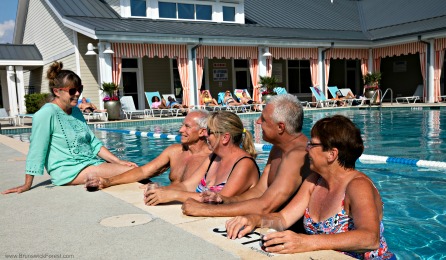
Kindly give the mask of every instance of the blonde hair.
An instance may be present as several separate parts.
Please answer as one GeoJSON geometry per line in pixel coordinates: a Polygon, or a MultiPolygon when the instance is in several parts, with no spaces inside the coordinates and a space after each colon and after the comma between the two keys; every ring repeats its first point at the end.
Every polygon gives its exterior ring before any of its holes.
{"type": "Polygon", "coordinates": [[[52,95],[54,96],[53,88],[71,87],[74,86],[74,87],[78,87],[82,85],[81,79],[80,78],[77,74],[70,70],[63,70],[63,63],[61,62],[53,62],[50,66],[47,71],[47,77],[49,81],[49,87],[51,90],[52,95]]]}
{"type": "Polygon", "coordinates": [[[241,120],[237,115],[231,112],[225,111],[218,111],[211,114],[208,119],[208,127],[214,131],[214,132],[229,133],[231,137],[232,143],[238,146],[242,145],[242,149],[249,153],[255,159],[257,155],[254,144],[253,139],[251,132],[245,129],[241,120]]]}

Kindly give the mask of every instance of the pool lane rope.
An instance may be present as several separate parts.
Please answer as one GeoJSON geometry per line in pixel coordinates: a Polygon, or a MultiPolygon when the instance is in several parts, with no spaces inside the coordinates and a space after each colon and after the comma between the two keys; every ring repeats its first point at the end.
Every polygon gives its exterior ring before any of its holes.
{"type": "MultiPolygon", "coordinates": [[[[433,168],[446,168],[446,162],[421,160],[393,157],[373,155],[362,154],[358,160],[362,163],[382,163],[384,164],[389,163],[409,165],[418,167],[433,168]]],[[[150,132],[146,132],[126,130],[116,129],[100,128],[96,128],[96,130],[118,133],[138,136],[155,138],[162,139],[173,139],[179,142],[181,141],[181,135],[167,134],[162,134],[150,132]]],[[[255,143],[256,150],[261,151],[269,151],[273,148],[271,144],[261,144],[255,143]]]]}

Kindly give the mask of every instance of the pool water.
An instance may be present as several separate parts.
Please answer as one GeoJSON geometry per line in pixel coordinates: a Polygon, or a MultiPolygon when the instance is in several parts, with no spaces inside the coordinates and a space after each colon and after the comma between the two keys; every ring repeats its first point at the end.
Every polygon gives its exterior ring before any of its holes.
{"type": "MultiPolygon", "coordinates": [[[[385,230],[384,235],[391,251],[395,253],[399,259],[446,259],[446,243],[445,239],[446,223],[446,169],[431,169],[399,164],[365,163],[357,162],[357,169],[367,174],[374,182],[381,194],[384,204],[384,222],[385,230]]],[[[337,114],[341,114],[350,118],[361,130],[365,145],[364,154],[436,161],[445,161],[446,155],[446,110],[428,110],[392,109],[372,110],[347,110],[307,112],[304,119],[304,127],[303,131],[308,137],[312,125],[318,120],[326,116],[337,114]]],[[[140,165],[147,163],[159,155],[162,150],[177,141],[166,139],[159,139],[95,130],[95,133],[113,153],[124,159],[133,161],[140,165]]],[[[177,134],[181,121],[151,125],[120,127],[120,129],[160,133],[177,134]]],[[[245,128],[252,132],[256,143],[262,143],[261,128],[254,122],[258,115],[241,115],[245,128]]],[[[262,170],[266,163],[268,151],[259,153],[257,161],[262,170]]],[[[169,183],[168,174],[164,174],[153,179],[166,185],[169,183]]]]}

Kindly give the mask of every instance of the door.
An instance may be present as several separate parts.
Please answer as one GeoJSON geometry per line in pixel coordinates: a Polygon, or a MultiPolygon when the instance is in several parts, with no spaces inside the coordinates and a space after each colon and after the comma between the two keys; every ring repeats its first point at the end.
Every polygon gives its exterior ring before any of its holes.
{"type": "Polygon", "coordinates": [[[123,96],[132,96],[136,108],[139,109],[138,92],[138,72],[136,71],[124,71],[124,69],[123,68],[122,76],[123,96]]]}
{"type": "Polygon", "coordinates": [[[248,93],[252,93],[252,89],[250,77],[250,73],[248,70],[244,69],[245,70],[237,69],[236,70],[236,82],[235,89],[248,89],[248,93]]]}

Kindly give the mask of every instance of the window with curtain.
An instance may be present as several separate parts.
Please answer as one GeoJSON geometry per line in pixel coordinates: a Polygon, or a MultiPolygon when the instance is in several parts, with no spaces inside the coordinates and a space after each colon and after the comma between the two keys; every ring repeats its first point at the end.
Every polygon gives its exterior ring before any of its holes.
{"type": "Polygon", "coordinates": [[[235,22],[235,7],[225,6],[223,6],[223,21],[231,22],[235,22]]]}
{"type": "Polygon", "coordinates": [[[146,0],[130,0],[131,14],[131,16],[139,16],[146,17],[146,0]]]}

